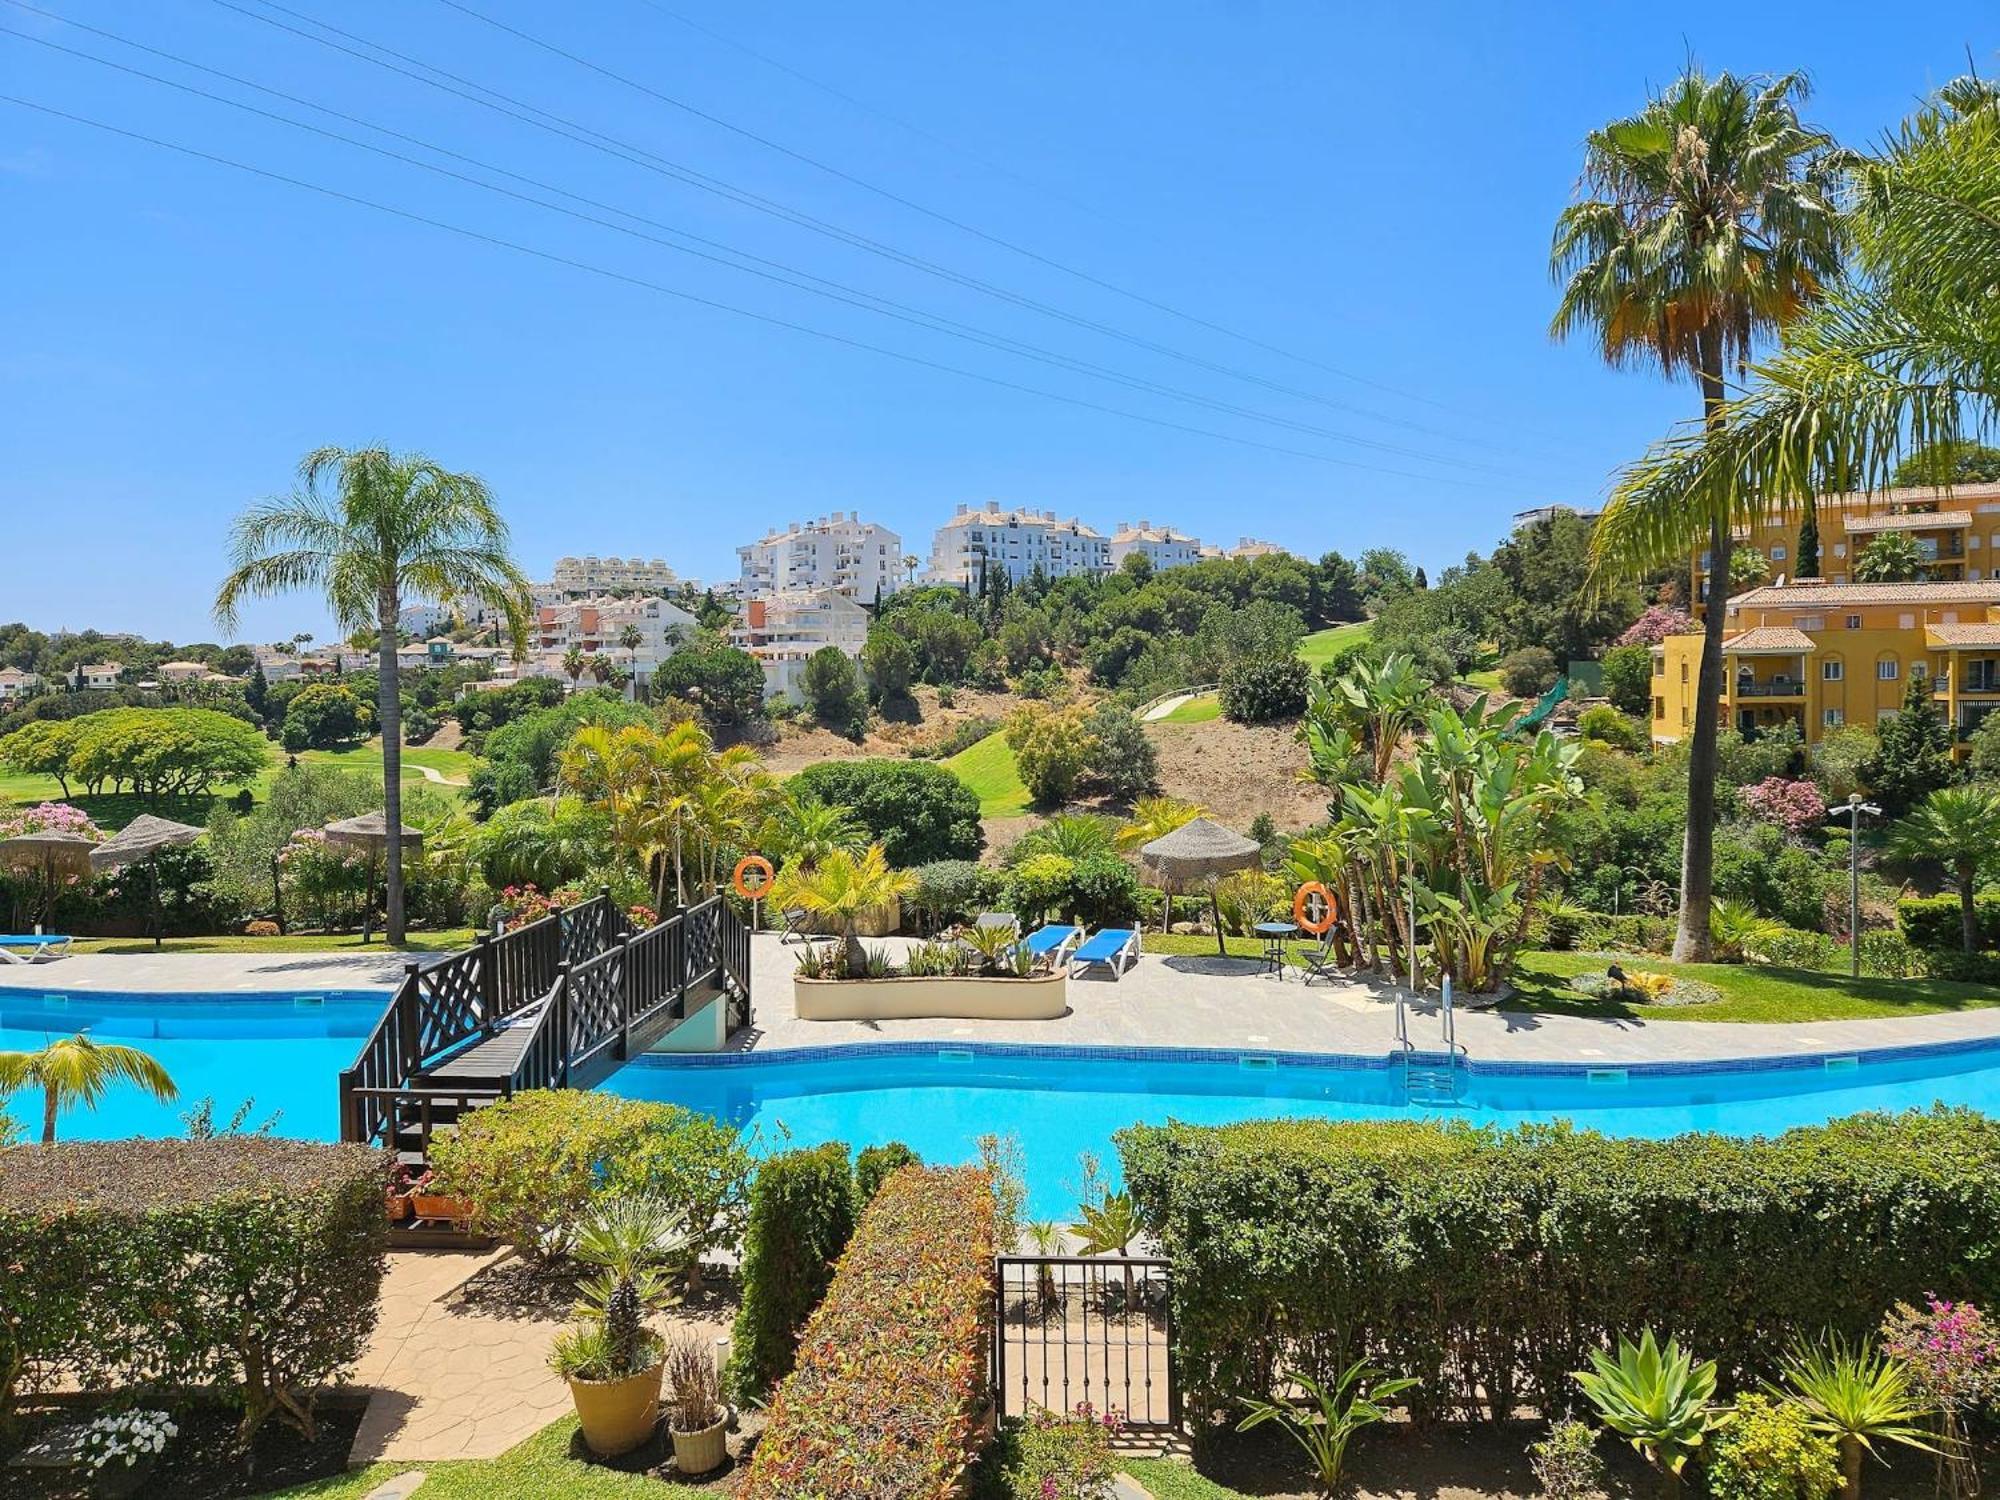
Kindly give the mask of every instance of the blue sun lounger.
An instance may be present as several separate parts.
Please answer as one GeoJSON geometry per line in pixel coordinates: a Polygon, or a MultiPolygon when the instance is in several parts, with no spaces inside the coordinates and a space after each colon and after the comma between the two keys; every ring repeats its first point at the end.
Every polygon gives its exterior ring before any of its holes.
{"type": "Polygon", "coordinates": [[[1096,963],[1105,966],[1115,978],[1136,959],[1139,945],[1139,933],[1134,929],[1108,929],[1098,931],[1073,953],[1070,963],[1071,974],[1096,963]]]}
{"type": "Polygon", "coordinates": [[[1059,964],[1063,951],[1081,939],[1083,933],[1081,927],[1065,924],[1047,924],[1026,935],[1022,943],[1031,959],[1038,961],[1047,958],[1059,964]]]}
{"type": "Polygon", "coordinates": [[[68,956],[72,938],[66,935],[29,934],[25,935],[0,935],[0,963],[25,964],[68,956]],[[21,948],[30,950],[26,955],[12,951],[21,948]]]}

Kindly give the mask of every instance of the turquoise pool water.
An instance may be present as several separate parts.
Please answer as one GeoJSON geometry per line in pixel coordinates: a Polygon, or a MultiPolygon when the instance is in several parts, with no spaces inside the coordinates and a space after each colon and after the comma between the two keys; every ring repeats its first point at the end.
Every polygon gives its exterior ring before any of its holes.
{"type": "MultiPolygon", "coordinates": [[[[980,1134],[1015,1135],[1028,1167],[1031,1213],[1067,1216],[1074,1204],[1080,1153],[1095,1152],[1116,1180],[1111,1134],[1134,1121],[1214,1123],[1290,1115],[1348,1118],[1456,1117],[1501,1126],[1563,1118],[1610,1134],[1659,1137],[1694,1129],[1760,1135],[1865,1110],[1899,1110],[1942,1103],[2000,1112],[2000,1041],[1875,1054],[1771,1060],[1752,1067],[1474,1067],[1461,1077],[1462,1095],[1449,1106],[1408,1103],[1398,1075],[1374,1059],[1224,1053],[892,1043],[722,1057],[650,1057],[615,1074],[604,1088],[627,1096],[678,1102],[756,1131],[761,1150],[840,1139],[855,1147],[901,1139],[932,1162],[969,1160],[980,1134]]],[[[331,1139],[337,1132],[336,1075],[350,1064],[385,1000],[374,991],[244,996],[45,995],[0,988],[0,1050],[31,1049],[77,1030],[142,1047],[160,1059],[181,1086],[182,1100],[164,1106],[127,1087],[116,1090],[93,1112],[71,1114],[59,1127],[71,1139],[180,1134],[188,1105],[206,1095],[223,1119],[247,1099],[256,1123],[275,1113],[280,1134],[331,1139]]],[[[39,1100],[18,1094],[6,1107],[26,1126],[39,1124],[39,1100]]]]}

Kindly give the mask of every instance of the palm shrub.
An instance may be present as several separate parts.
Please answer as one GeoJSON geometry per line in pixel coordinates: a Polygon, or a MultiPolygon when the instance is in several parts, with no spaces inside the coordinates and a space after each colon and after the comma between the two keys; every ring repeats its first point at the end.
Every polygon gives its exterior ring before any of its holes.
{"type": "Polygon", "coordinates": [[[583,1226],[573,1253],[583,1263],[599,1268],[599,1274],[582,1286],[577,1310],[583,1321],[558,1335],[549,1360],[556,1373],[567,1379],[615,1382],[641,1373],[660,1362],[662,1339],[646,1327],[647,1315],[675,1301],[664,1265],[680,1256],[687,1241],[681,1218],[667,1205],[654,1199],[626,1198],[602,1203],[583,1226]]]}
{"type": "Polygon", "coordinates": [[[1800,1406],[1810,1427],[1836,1443],[1843,1500],[1860,1500],[1864,1454],[1874,1454],[1878,1441],[1933,1451],[1922,1424],[1929,1406],[1912,1387],[1906,1367],[1866,1341],[1850,1341],[1834,1334],[1816,1342],[1795,1341],[1787,1356],[1776,1393],[1800,1406]]]}
{"type": "Polygon", "coordinates": [[[1283,1377],[1286,1384],[1295,1386],[1304,1394],[1301,1401],[1246,1398],[1248,1413],[1236,1426],[1241,1433],[1274,1421],[1307,1456],[1322,1496],[1332,1498],[1337,1492],[1348,1448],[1357,1432],[1389,1418],[1388,1401],[1419,1384],[1413,1377],[1391,1377],[1362,1358],[1348,1365],[1329,1381],[1320,1382],[1304,1371],[1292,1370],[1283,1377]]]}
{"type": "Polygon", "coordinates": [[[1730,963],[1758,962],[1765,958],[1767,947],[1782,937],[1787,931],[1782,923],[1762,916],[1748,903],[1718,897],[1713,903],[1710,923],[1714,959],[1730,963]]]}
{"type": "Polygon", "coordinates": [[[917,881],[912,873],[889,868],[881,844],[873,844],[858,856],[844,849],[835,849],[811,866],[790,866],[775,880],[771,900],[780,909],[798,908],[834,924],[843,937],[846,972],[853,977],[867,972],[867,955],[858,935],[858,925],[863,918],[915,892],[917,881]]]}
{"type": "Polygon", "coordinates": [[[1978,952],[1982,942],[1977,897],[1982,868],[1989,867],[2000,849],[2000,792],[1990,787],[1964,786],[1934,790],[1915,810],[1891,829],[1891,848],[1903,858],[1936,860],[1943,865],[1958,895],[1962,948],[1967,955],[1978,952]]]}
{"type": "Polygon", "coordinates": [[[1703,1446],[1709,1433],[1725,1419],[1713,1402],[1718,1376],[1716,1361],[1695,1362],[1672,1338],[1662,1347],[1649,1326],[1636,1345],[1621,1335],[1615,1357],[1600,1350],[1590,1351],[1591,1371],[1576,1373],[1577,1382],[1608,1427],[1624,1436],[1661,1476],[1663,1495],[1677,1495],[1684,1466],[1703,1446]]]}

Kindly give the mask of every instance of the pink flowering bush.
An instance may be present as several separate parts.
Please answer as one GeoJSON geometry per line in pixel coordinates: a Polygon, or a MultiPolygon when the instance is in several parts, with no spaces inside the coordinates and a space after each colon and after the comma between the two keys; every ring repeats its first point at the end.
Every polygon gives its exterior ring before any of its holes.
{"type": "Polygon", "coordinates": [[[0,837],[10,837],[33,832],[57,832],[77,835],[95,842],[101,841],[104,835],[85,811],[67,803],[45,803],[29,808],[11,810],[0,817],[0,837]]]}
{"type": "Polygon", "coordinates": [[[1669,636],[1695,633],[1699,627],[1689,615],[1677,609],[1662,605],[1654,605],[1648,607],[1640,617],[1619,636],[1615,644],[1652,646],[1669,636]]]}
{"type": "Polygon", "coordinates": [[[1925,1396],[1943,1410],[1961,1412],[1977,1409],[2000,1397],[2000,1332],[1987,1322],[1979,1306],[1969,1302],[1951,1302],[1926,1293],[1926,1305],[1922,1310],[1902,1302],[1883,1320],[1883,1348],[1905,1365],[1913,1382],[1925,1396]]]}
{"type": "Polygon", "coordinates": [[[1823,795],[1817,785],[1810,781],[1771,776],[1756,784],[1742,788],[1739,794],[1746,809],[1760,820],[1776,824],[1794,836],[1802,836],[1825,822],[1827,808],[1823,795]]]}
{"type": "Polygon", "coordinates": [[[543,892],[533,882],[520,885],[509,885],[502,890],[497,905],[503,930],[512,930],[532,923],[559,909],[565,904],[560,898],[560,893],[553,897],[543,892]]]}

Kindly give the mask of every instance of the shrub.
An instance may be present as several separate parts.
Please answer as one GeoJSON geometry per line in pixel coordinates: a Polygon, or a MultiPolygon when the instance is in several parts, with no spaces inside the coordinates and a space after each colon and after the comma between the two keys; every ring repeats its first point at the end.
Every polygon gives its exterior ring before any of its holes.
{"type": "Polygon", "coordinates": [[[990,1179],[979,1169],[908,1168],[891,1176],[866,1212],[825,1299],[803,1331],[797,1369],[778,1390],[743,1491],[747,1500],[785,1500],[798,1495],[920,1500],[951,1492],[983,1437],[975,1416],[987,1389],[995,1215],[990,1179]]]}
{"type": "Polygon", "coordinates": [[[1557,676],[1557,664],[1553,653],[1543,646],[1527,646],[1512,652],[1501,659],[1497,668],[1503,687],[1512,695],[1523,698],[1539,696],[1553,686],[1557,676]]]}
{"type": "Polygon", "coordinates": [[[1652,655],[1648,645],[1620,643],[1605,651],[1602,658],[1602,672],[1604,691],[1612,706],[1623,713],[1644,717],[1650,715],[1652,698],[1652,655]]]}
{"type": "Polygon", "coordinates": [[[1738,1399],[1733,1419],[1711,1438],[1707,1466],[1709,1492],[1714,1500],[1822,1500],[1841,1482],[1834,1441],[1814,1431],[1805,1412],[1794,1404],[1777,1402],[1761,1394],[1745,1394],[1738,1399]]]}
{"type": "Polygon", "coordinates": [[[748,1145],[736,1129],[685,1107],[575,1090],[529,1090],[470,1113],[453,1131],[435,1136],[431,1148],[436,1191],[471,1200],[485,1229],[531,1257],[566,1252],[594,1205],[610,1197],[657,1197],[685,1219],[691,1238],[691,1272],[702,1251],[733,1240],[741,1224],[751,1166],[748,1145]]]}
{"type": "Polygon", "coordinates": [[[1774,776],[1740,789],[1739,796],[1745,807],[1753,816],[1776,825],[1795,836],[1802,836],[1820,828],[1826,820],[1827,806],[1820,788],[1812,781],[1774,776]]]}
{"type": "Polygon", "coordinates": [[[347,687],[331,683],[313,683],[292,698],[285,711],[281,740],[286,751],[347,745],[365,738],[373,731],[374,710],[347,687]]]}
{"type": "Polygon", "coordinates": [[[910,901],[923,915],[927,924],[934,929],[950,923],[969,920],[995,900],[998,878],[994,872],[970,860],[942,860],[921,865],[913,872],[918,883],[910,901]]]}
{"type": "MultiPolygon", "coordinates": [[[[1932,897],[1900,899],[1896,905],[1898,930],[1912,947],[1925,950],[1961,949],[1962,945],[1960,902],[1956,894],[1932,897]]],[[[1984,950],[2000,949],[2000,893],[1983,893],[1974,898],[1980,948],[1984,950]]]]}
{"type": "Polygon", "coordinates": [[[1568,1419],[1553,1423],[1546,1438],[1530,1446],[1530,1464],[1546,1500],[1594,1500],[1603,1493],[1604,1462],[1597,1449],[1598,1432],[1583,1421],[1568,1419]]]}
{"type": "Polygon", "coordinates": [[[1047,807],[1068,801],[1090,758],[1093,743],[1081,708],[1054,709],[1033,703],[1023,705],[1007,719],[1006,742],[1015,754],[1018,774],[1036,804],[1047,807]]]}
{"type": "Polygon", "coordinates": [[[1577,719],[1578,734],[1586,739],[1598,741],[1618,749],[1636,752],[1646,750],[1649,740],[1644,726],[1617,708],[1603,703],[1584,709],[1577,719]]]}
{"type": "Polygon", "coordinates": [[[1024,1419],[1009,1421],[983,1457],[981,1478],[987,1482],[973,1493],[1005,1500],[1112,1500],[1114,1479],[1120,1466],[1111,1443],[1121,1426],[1116,1418],[1099,1419],[1093,1415],[1061,1416],[1039,1408],[1024,1419]]]}
{"type": "Polygon", "coordinates": [[[1763,1140],[1692,1134],[1671,1140],[1612,1140],[1562,1127],[1486,1133],[1461,1126],[1394,1122],[1267,1121],[1226,1127],[1134,1126],[1117,1135],[1126,1178],[1147,1226],[1175,1267],[1176,1325],[1189,1410],[1215,1416],[1245,1394],[1267,1393],[1282,1365],[1297,1362],[1322,1379],[1338,1359],[1362,1356],[1419,1377],[1418,1414],[1506,1417],[1522,1403],[1552,1414],[1567,1409],[1588,1351],[1644,1325],[1669,1328],[1742,1380],[1772,1374],[1789,1334],[1866,1333],[1894,1301],[1928,1290],[1987,1299],[2000,1289],[2000,1123],[1968,1111],[1858,1117],[1763,1140]]]}
{"type": "Polygon", "coordinates": [[[1773,966],[1820,971],[1832,970],[1843,956],[1843,948],[1831,938],[1821,933],[1785,928],[1766,937],[1761,949],[1765,961],[1773,966]]]}
{"type": "Polygon", "coordinates": [[[852,658],[837,647],[825,646],[816,651],[808,658],[803,678],[802,690],[815,715],[827,725],[845,731],[862,717],[865,698],[860,676],[852,658]]]}
{"type": "Polygon", "coordinates": [[[1293,655],[1232,660],[1224,670],[1220,680],[1220,697],[1223,714],[1233,721],[1256,724],[1293,719],[1305,713],[1309,667],[1293,655]]]}
{"type": "Polygon", "coordinates": [[[790,779],[787,786],[810,793],[828,805],[845,806],[883,848],[891,865],[906,869],[938,860],[976,860],[984,846],[977,795],[944,767],[918,762],[870,759],[828,761],[807,767],[790,779]]]}
{"type": "Polygon", "coordinates": [[[252,1136],[226,1136],[200,1140],[131,1140],[10,1147],[0,1179],[0,1391],[0,1422],[7,1420],[20,1389],[70,1381],[89,1389],[141,1382],[179,1395],[216,1391],[241,1405],[244,1440],[273,1414],[311,1438],[316,1392],[349,1373],[373,1329],[383,1265],[383,1159],[371,1149],[252,1136]]]}
{"type": "Polygon", "coordinates": [[[1158,790],[1158,756],[1138,717],[1122,705],[1107,701],[1093,710],[1084,724],[1091,741],[1086,760],[1086,779],[1120,801],[1132,801],[1158,790]]]}
{"type": "Polygon", "coordinates": [[[830,1144],[773,1155],[760,1166],[751,1189],[749,1218],[743,1246],[742,1298],[735,1321],[726,1379],[735,1393],[745,1400],[763,1397],[793,1369],[801,1330],[832,1281],[834,1265],[854,1232],[856,1213],[854,1181],[845,1144],[830,1144]]]}
{"type": "Polygon", "coordinates": [[[863,1207],[872,1200],[888,1177],[901,1167],[921,1164],[921,1158],[904,1143],[898,1141],[863,1149],[856,1158],[854,1172],[855,1188],[858,1200],[863,1207]]]}

